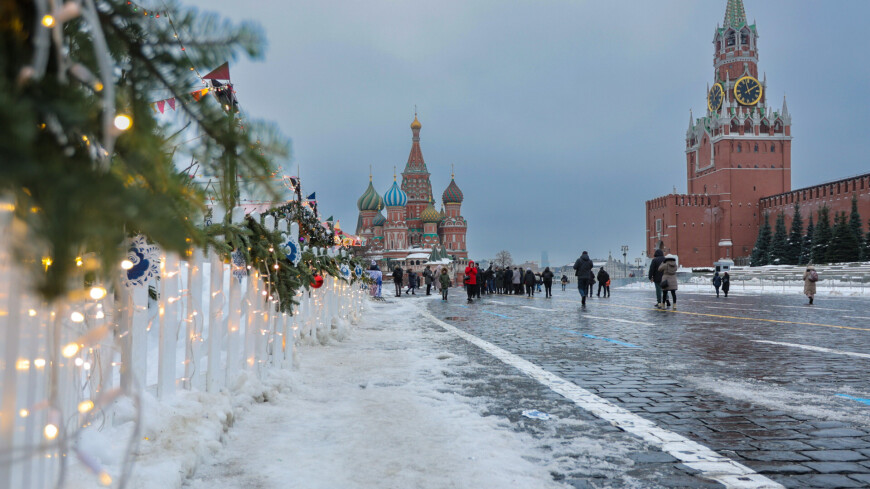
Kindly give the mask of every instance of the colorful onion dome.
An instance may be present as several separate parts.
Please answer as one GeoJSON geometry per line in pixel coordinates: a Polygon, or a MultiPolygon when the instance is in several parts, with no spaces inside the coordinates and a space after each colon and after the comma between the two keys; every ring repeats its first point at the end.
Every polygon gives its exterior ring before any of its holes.
{"type": "Polygon", "coordinates": [[[376,211],[382,208],[384,203],[382,198],[376,191],[373,186],[371,180],[370,181],[369,185],[364,193],[358,200],[357,204],[360,211],[376,211]]]}
{"type": "Polygon", "coordinates": [[[442,201],[445,203],[461,203],[463,200],[463,194],[453,178],[451,181],[447,188],[444,192],[442,196],[442,201]]]}
{"type": "Polygon", "coordinates": [[[373,218],[372,225],[373,226],[382,226],[386,223],[386,219],[380,212],[373,218]]]}
{"type": "Polygon", "coordinates": [[[441,216],[439,212],[435,208],[431,202],[422,212],[420,216],[421,220],[425,223],[437,223],[441,221],[441,216]]]}
{"type": "Polygon", "coordinates": [[[385,193],[384,198],[385,205],[388,207],[404,207],[407,203],[408,197],[406,193],[399,187],[398,183],[394,180],[392,187],[385,193]]]}
{"type": "Polygon", "coordinates": [[[411,129],[419,129],[423,126],[422,125],[417,118],[416,114],[415,113],[415,118],[413,122],[411,124],[411,129]]]}

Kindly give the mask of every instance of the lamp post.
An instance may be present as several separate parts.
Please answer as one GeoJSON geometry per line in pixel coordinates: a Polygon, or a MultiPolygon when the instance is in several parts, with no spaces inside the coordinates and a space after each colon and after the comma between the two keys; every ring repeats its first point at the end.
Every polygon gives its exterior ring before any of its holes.
{"type": "Polygon", "coordinates": [[[627,245],[623,245],[621,248],[622,253],[624,257],[623,265],[624,267],[624,273],[626,279],[627,277],[627,255],[629,248],[627,245]]]}
{"type": "Polygon", "coordinates": [[[638,275],[640,275],[641,269],[642,258],[641,257],[637,257],[636,259],[635,257],[636,266],[638,270],[638,275]]]}

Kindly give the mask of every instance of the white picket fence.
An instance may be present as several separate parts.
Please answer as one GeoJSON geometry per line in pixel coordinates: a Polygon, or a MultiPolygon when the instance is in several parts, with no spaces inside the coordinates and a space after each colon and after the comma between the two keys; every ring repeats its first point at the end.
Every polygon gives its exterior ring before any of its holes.
{"type": "MultiPolygon", "coordinates": [[[[153,281],[159,292],[158,300],[149,299],[147,284],[133,287],[103,285],[108,293],[100,299],[89,298],[48,307],[29,292],[27,277],[18,269],[9,250],[11,212],[0,210],[0,413],[0,488],[42,489],[56,486],[69,459],[75,457],[94,471],[95,481],[116,487],[124,483],[117,474],[107,474],[85,453],[76,452],[74,440],[79,429],[95,419],[120,396],[136,397],[145,388],[164,400],[179,390],[199,389],[214,392],[232,383],[244,370],[259,376],[267,369],[293,368],[296,344],[302,342],[323,342],[360,318],[364,295],[359,286],[326,276],[322,287],[296,296],[300,305],[294,315],[276,312],[277,297],[270,297],[256,270],[240,280],[231,275],[232,267],[215,254],[198,251],[185,260],[174,254],[164,254],[160,261],[160,280],[153,281]]],[[[266,217],[267,228],[287,230],[295,240],[295,229],[266,217]]],[[[318,253],[335,254],[333,250],[314,250],[318,253]]]]}

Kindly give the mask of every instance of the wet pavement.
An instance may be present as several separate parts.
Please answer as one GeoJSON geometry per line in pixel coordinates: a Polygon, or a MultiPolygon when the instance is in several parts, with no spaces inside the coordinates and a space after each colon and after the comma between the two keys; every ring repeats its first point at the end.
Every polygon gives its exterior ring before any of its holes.
{"type": "MultiPolygon", "coordinates": [[[[555,298],[493,295],[469,305],[455,297],[448,304],[434,299],[426,305],[434,317],[495,345],[671,431],[703,445],[789,488],[870,487],[870,387],[866,381],[870,360],[870,298],[821,297],[810,307],[802,295],[733,295],[727,298],[680,292],[676,310],[655,310],[652,291],[614,289],[611,299],[592,298],[583,309],[576,289],[554,291],[555,298]]],[[[656,469],[634,475],[658,487],[710,487],[710,481],[691,476],[692,471],[659,452],[639,455],[639,459],[656,462],[656,469]]],[[[584,487],[590,480],[579,477],[575,487],[584,487]]]]}

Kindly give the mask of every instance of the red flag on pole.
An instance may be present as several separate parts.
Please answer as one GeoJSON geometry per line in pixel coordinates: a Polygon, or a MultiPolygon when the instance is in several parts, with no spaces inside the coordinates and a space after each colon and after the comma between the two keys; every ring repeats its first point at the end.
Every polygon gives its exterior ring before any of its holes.
{"type": "Polygon", "coordinates": [[[205,79],[230,80],[230,75],[228,62],[226,62],[214,70],[213,70],[201,78],[205,79]]]}

